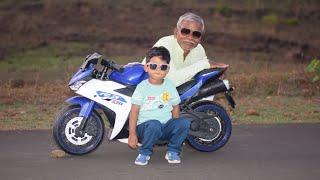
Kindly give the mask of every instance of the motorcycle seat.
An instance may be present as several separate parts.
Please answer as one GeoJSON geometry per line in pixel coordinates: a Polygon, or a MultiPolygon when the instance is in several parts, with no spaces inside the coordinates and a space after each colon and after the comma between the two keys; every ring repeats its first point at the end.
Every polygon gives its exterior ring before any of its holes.
{"type": "Polygon", "coordinates": [[[196,84],[196,81],[193,77],[192,79],[188,81],[177,87],[178,94],[181,95],[183,94],[193,86],[196,84]]]}

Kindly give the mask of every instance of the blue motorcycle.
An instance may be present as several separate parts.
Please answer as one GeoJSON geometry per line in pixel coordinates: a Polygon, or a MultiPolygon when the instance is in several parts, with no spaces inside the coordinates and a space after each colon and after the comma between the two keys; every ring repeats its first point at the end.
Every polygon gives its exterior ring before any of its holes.
{"type": "MultiPolygon", "coordinates": [[[[125,66],[121,67],[112,61],[101,59],[101,55],[96,53],[87,56],[84,62],[68,84],[71,90],[75,91],[77,95],[66,100],[69,105],[62,109],[56,119],[53,129],[53,134],[55,141],[59,147],[68,153],[76,155],[83,155],[92,152],[102,143],[106,129],[108,130],[107,137],[110,140],[118,140],[122,142],[127,142],[128,134],[128,119],[131,106],[131,98],[136,86],[143,80],[148,78],[148,74],[144,72],[143,65],[139,63],[129,64],[125,66]]],[[[207,69],[198,73],[189,81],[177,87],[181,100],[181,116],[187,117],[191,122],[189,133],[186,141],[195,149],[201,151],[210,152],[218,150],[226,144],[231,136],[232,126],[231,119],[226,110],[220,105],[213,101],[213,96],[218,93],[224,93],[231,107],[235,108],[235,103],[231,95],[233,89],[230,85],[228,80],[223,80],[219,79],[223,74],[225,69],[207,69]]]]}

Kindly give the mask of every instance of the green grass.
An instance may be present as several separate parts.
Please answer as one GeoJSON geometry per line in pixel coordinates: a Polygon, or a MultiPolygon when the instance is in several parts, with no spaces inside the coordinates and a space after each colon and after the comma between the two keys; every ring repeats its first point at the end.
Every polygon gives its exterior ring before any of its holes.
{"type": "MultiPolygon", "coordinates": [[[[7,71],[16,71],[29,73],[32,72],[43,72],[47,70],[52,71],[61,71],[61,67],[63,70],[68,69],[74,69],[80,66],[83,62],[86,56],[91,53],[102,50],[92,47],[88,44],[82,43],[57,43],[37,48],[31,48],[22,52],[16,53],[11,55],[0,62],[0,71],[6,72],[7,71]]],[[[139,58],[133,59],[127,55],[121,56],[114,56],[106,57],[106,55],[102,53],[103,57],[114,61],[120,64],[125,64],[131,61],[141,61],[139,58]]]]}
{"type": "Polygon", "coordinates": [[[90,47],[88,44],[78,43],[59,43],[32,49],[25,50],[25,51],[14,54],[6,58],[0,62],[0,70],[31,70],[48,69],[52,69],[60,67],[65,67],[72,66],[72,67],[80,65],[83,61],[85,57],[84,53],[90,53],[90,47]]]}

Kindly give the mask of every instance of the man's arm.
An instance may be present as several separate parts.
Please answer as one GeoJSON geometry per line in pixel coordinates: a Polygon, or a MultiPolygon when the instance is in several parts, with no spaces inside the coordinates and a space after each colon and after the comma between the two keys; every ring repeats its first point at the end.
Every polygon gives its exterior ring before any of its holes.
{"type": "Polygon", "coordinates": [[[227,68],[230,66],[227,64],[219,62],[209,61],[211,69],[212,68],[227,68]]]}
{"type": "Polygon", "coordinates": [[[167,76],[167,78],[171,80],[174,84],[176,87],[191,79],[194,75],[204,69],[206,69],[210,67],[210,65],[208,61],[206,60],[201,60],[189,66],[181,68],[182,69],[177,69],[174,67],[170,67],[170,70],[167,76]]]}
{"type": "Polygon", "coordinates": [[[129,147],[135,149],[137,148],[138,140],[136,130],[138,116],[140,107],[138,105],[132,104],[132,105],[129,117],[129,134],[128,143],[129,147]]]}

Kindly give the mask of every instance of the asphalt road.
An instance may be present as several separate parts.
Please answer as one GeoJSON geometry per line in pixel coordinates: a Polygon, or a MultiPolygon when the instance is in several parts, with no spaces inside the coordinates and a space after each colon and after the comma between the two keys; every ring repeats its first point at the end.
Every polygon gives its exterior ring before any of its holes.
{"type": "Polygon", "coordinates": [[[62,158],[54,158],[50,157],[51,151],[57,149],[51,137],[51,131],[0,131],[0,179],[7,180],[22,179],[26,180],[31,179],[73,179],[77,180],[88,179],[104,179],[117,180],[124,179],[128,180],[133,179],[141,180],[146,179],[186,180],[190,179],[199,180],[221,180],[225,179],[250,180],[271,180],[279,179],[298,180],[320,180],[320,124],[294,124],[290,125],[248,125],[234,126],[232,137],[227,145],[219,151],[210,153],[197,152],[188,146],[184,147],[182,159],[182,163],[177,165],[168,164],[164,157],[166,151],[165,147],[157,147],[149,163],[146,167],[136,166],[133,162],[137,154],[137,152],[128,148],[126,144],[104,141],[97,151],[85,156],[69,156],[62,158]]]}

